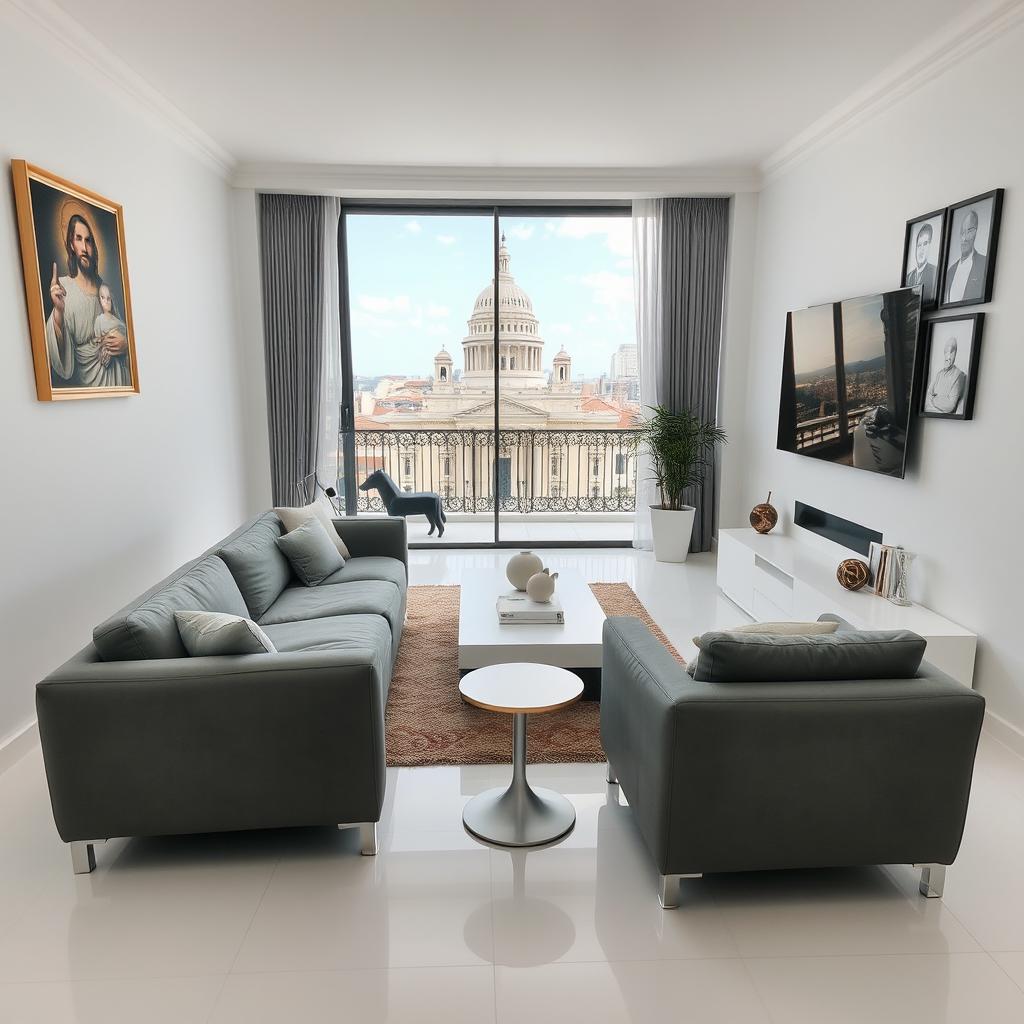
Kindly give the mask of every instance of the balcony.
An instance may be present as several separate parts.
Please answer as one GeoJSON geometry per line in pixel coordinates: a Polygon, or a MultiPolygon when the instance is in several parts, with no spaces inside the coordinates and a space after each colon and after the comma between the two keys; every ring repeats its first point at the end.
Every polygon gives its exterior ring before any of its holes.
{"type": "MultiPolygon", "coordinates": [[[[433,491],[441,496],[449,520],[443,542],[455,544],[493,541],[493,521],[496,499],[501,527],[501,539],[516,542],[551,541],[629,541],[636,504],[636,430],[567,430],[515,429],[494,431],[482,429],[396,430],[355,430],[356,474],[360,483],[375,469],[384,469],[403,491],[433,491]]],[[[384,513],[384,506],[377,492],[357,492],[357,509],[360,514],[384,513]]],[[[414,517],[409,524],[411,542],[437,539],[427,537],[428,525],[414,517]]]]}

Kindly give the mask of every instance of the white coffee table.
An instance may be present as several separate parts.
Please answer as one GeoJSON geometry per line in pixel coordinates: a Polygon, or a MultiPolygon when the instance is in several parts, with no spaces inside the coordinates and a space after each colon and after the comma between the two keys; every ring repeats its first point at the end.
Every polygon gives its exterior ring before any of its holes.
{"type": "Polygon", "coordinates": [[[528,715],[557,711],[577,701],[583,692],[583,684],[578,676],[562,668],[528,663],[507,663],[473,670],[460,680],[459,690],[466,701],[480,708],[513,716],[512,780],[507,788],[498,787],[479,794],[466,803],[463,814],[464,827],[482,840],[502,846],[523,847],[545,844],[560,838],[573,828],[576,815],[572,803],[554,790],[531,788],[526,778],[526,724],[528,715]]]}
{"type": "Polygon", "coordinates": [[[602,652],[602,632],[605,615],[586,582],[578,572],[556,568],[559,573],[555,591],[564,610],[565,624],[502,624],[497,621],[496,603],[498,595],[514,591],[502,569],[465,570],[461,579],[458,663],[461,672],[509,662],[525,662],[555,666],[575,670],[590,684],[589,676],[599,681],[602,652]]]}

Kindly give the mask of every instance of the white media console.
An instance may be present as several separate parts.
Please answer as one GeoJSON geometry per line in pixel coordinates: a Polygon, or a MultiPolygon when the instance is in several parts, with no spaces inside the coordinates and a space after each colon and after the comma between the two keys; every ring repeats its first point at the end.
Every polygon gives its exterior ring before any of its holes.
{"type": "Polygon", "coordinates": [[[837,614],[859,629],[909,629],[927,639],[926,660],[968,686],[972,686],[977,642],[977,635],[921,605],[898,606],[866,589],[850,593],[836,579],[836,567],[844,557],[861,557],[836,545],[833,557],[816,546],[785,535],[761,535],[750,529],[719,530],[718,543],[717,583],[723,593],[756,621],[814,621],[823,613],[837,614]]]}

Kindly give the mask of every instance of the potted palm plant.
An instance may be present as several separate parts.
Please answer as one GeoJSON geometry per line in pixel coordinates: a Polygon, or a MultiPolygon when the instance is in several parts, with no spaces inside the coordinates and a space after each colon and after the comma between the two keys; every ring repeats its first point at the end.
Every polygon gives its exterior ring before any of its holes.
{"type": "Polygon", "coordinates": [[[663,406],[651,407],[651,415],[641,426],[639,442],[651,458],[652,474],[660,493],[660,504],[650,505],[655,558],[663,562],[684,562],[687,557],[696,509],[683,503],[683,494],[687,487],[701,484],[716,445],[727,442],[726,431],[712,423],[707,423],[687,410],[672,412],[663,406]]]}

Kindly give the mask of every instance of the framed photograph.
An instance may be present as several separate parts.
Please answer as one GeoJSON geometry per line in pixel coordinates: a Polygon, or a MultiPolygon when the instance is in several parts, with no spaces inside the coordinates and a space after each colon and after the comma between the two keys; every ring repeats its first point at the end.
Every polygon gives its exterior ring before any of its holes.
{"type": "Polygon", "coordinates": [[[37,394],[39,401],[121,396],[139,393],[139,386],[121,205],[18,159],[11,161],[37,394]]]}
{"type": "Polygon", "coordinates": [[[997,189],[949,207],[947,213],[948,230],[944,249],[941,309],[985,303],[991,301],[1004,189],[997,189]]]}
{"type": "Polygon", "coordinates": [[[932,319],[928,322],[924,356],[923,392],[921,399],[921,415],[930,417],[967,420],[973,418],[973,411],[984,313],[978,313],[932,319]]]}
{"type": "Polygon", "coordinates": [[[922,309],[934,309],[938,304],[940,294],[942,255],[944,250],[946,219],[946,209],[922,215],[906,223],[901,287],[920,287],[922,291],[922,309]]]}

